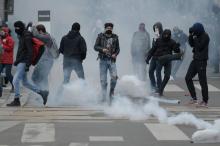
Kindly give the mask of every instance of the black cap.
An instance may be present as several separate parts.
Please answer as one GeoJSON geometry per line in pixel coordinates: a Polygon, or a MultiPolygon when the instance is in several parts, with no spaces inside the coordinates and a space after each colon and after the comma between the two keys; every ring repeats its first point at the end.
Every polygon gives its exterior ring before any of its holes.
{"type": "Polygon", "coordinates": [[[105,23],[104,27],[105,25],[105,28],[110,27],[114,28],[112,27],[114,27],[113,23],[105,23]]]}
{"type": "Polygon", "coordinates": [[[72,30],[76,31],[80,31],[80,24],[76,22],[76,24],[75,22],[72,26],[72,30]]]}

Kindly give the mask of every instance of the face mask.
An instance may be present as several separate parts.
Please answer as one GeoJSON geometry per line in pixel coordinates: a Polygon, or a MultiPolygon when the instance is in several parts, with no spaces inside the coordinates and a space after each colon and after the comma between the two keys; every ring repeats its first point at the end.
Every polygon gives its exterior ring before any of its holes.
{"type": "Polygon", "coordinates": [[[107,29],[106,34],[112,34],[112,30],[108,30],[107,29]]]}
{"type": "Polygon", "coordinates": [[[159,29],[157,27],[155,30],[155,36],[158,38],[160,36],[159,29]]]}
{"type": "Polygon", "coordinates": [[[24,30],[19,29],[15,29],[15,33],[18,35],[22,35],[23,31],[24,30]]]}

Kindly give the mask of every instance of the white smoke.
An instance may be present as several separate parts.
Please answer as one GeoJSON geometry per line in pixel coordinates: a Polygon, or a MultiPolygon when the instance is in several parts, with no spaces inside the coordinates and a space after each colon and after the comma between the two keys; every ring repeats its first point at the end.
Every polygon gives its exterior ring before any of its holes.
{"type": "Polygon", "coordinates": [[[161,123],[165,123],[173,125],[186,125],[193,126],[198,129],[192,136],[192,141],[195,143],[215,143],[220,142],[220,120],[216,120],[214,124],[212,124],[196,117],[193,114],[184,112],[177,115],[175,115],[169,116],[170,113],[168,112],[163,108],[159,106],[159,102],[171,103],[170,100],[162,100],[158,98],[151,96],[145,96],[144,92],[135,92],[138,91],[142,91],[142,89],[146,88],[144,84],[135,77],[133,76],[124,76],[119,82],[120,88],[118,89],[120,89],[118,93],[119,94],[115,99],[111,107],[108,107],[108,108],[104,110],[107,115],[115,117],[119,117],[128,118],[132,120],[146,120],[152,117],[152,116],[157,119],[161,123]],[[149,100],[146,103],[142,102],[137,102],[136,104],[133,100],[132,102],[132,97],[142,97],[149,100]],[[121,91],[122,95],[123,94],[127,93],[126,96],[119,96],[121,91]]]}
{"type": "Polygon", "coordinates": [[[49,97],[48,105],[52,105],[51,106],[55,105],[66,106],[79,105],[86,106],[97,105],[99,97],[98,90],[94,85],[84,80],[78,79],[75,80],[75,81],[68,83],[70,84],[63,85],[58,89],[54,95],[49,97]]]}
{"type": "Polygon", "coordinates": [[[192,136],[192,141],[195,143],[220,143],[220,120],[215,120],[213,125],[210,127],[203,130],[196,131],[192,136]]]}

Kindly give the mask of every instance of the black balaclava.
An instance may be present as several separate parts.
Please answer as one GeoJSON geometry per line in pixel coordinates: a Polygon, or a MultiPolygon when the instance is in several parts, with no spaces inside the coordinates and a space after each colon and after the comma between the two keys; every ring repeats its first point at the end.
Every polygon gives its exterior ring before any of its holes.
{"type": "Polygon", "coordinates": [[[167,29],[165,29],[162,34],[162,39],[165,41],[169,41],[171,38],[171,30],[167,29]]]}
{"type": "Polygon", "coordinates": [[[72,31],[74,31],[79,32],[80,30],[80,24],[76,22],[76,24],[75,22],[72,26],[72,31]]]}
{"type": "MultiPolygon", "coordinates": [[[[108,26],[109,27],[113,28],[114,27],[113,23],[105,23],[105,30],[108,26]]],[[[108,35],[112,34],[112,30],[106,30],[106,34],[110,34],[108,35]]]]}
{"type": "Polygon", "coordinates": [[[16,34],[21,36],[25,29],[25,24],[21,21],[16,21],[14,24],[16,34]],[[17,28],[18,28],[18,29],[17,30],[17,28]]]}

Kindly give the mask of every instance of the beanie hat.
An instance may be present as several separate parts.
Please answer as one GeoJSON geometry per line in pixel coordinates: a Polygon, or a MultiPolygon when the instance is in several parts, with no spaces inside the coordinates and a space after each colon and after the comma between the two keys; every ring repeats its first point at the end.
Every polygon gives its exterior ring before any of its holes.
{"type": "Polygon", "coordinates": [[[105,23],[104,27],[105,25],[105,28],[110,27],[114,28],[112,27],[114,27],[113,23],[105,23]]]}
{"type": "Polygon", "coordinates": [[[80,31],[80,24],[76,22],[76,24],[75,22],[72,26],[72,30],[76,31],[80,31]]]}
{"type": "Polygon", "coordinates": [[[14,27],[17,27],[21,29],[21,30],[25,30],[25,24],[21,21],[17,21],[14,23],[14,27]]]}

